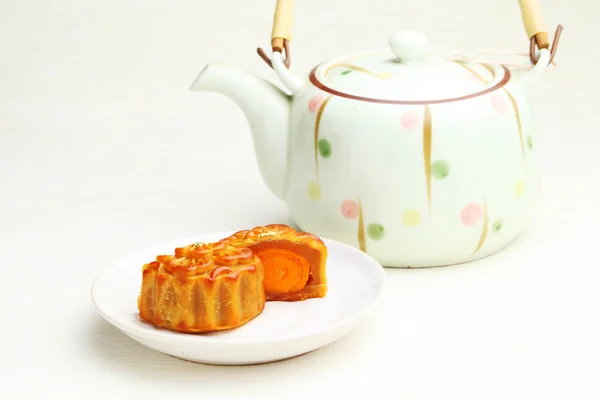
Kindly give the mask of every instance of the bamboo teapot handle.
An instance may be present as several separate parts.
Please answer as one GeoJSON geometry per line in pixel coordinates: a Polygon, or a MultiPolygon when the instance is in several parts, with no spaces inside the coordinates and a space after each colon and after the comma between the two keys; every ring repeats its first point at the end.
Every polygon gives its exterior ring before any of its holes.
{"type": "MultiPolygon", "coordinates": [[[[548,33],[542,15],[538,0],[518,0],[524,27],[530,41],[529,55],[533,64],[537,63],[538,59],[536,48],[541,49],[548,49],[550,46],[548,33]]],[[[271,37],[272,52],[285,53],[285,65],[288,69],[291,61],[289,43],[292,37],[293,13],[293,0],[277,0],[273,22],[271,37]]],[[[558,25],[550,51],[551,55],[549,63],[553,61],[561,34],[563,29],[562,25],[558,25]]],[[[258,47],[257,52],[266,63],[271,65],[270,59],[262,49],[258,47]]]]}
{"type": "MultiPolygon", "coordinates": [[[[525,30],[530,40],[530,50],[529,52],[530,58],[533,64],[537,64],[538,58],[536,52],[536,44],[538,49],[548,49],[550,46],[548,34],[543,18],[539,4],[537,0],[518,0],[521,12],[522,19],[525,30]]],[[[559,41],[563,29],[562,25],[558,25],[556,31],[550,51],[551,55],[549,63],[553,61],[559,41]]]]}
{"type": "MultiPolygon", "coordinates": [[[[285,66],[289,68],[291,60],[289,44],[292,36],[293,14],[293,0],[277,0],[273,22],[271,37],[272,52],[285,53],[285,66]]],[[[265,62],[272,67],[271,61],[268,55],[261,48],[257,48],[257,52],[265,62]]]]}

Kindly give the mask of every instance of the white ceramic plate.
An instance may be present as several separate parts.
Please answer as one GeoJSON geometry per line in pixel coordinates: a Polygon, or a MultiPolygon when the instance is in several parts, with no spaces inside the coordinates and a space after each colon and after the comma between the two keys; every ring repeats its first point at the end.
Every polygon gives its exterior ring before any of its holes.
{"type": "Polygon", "coordinates": [[[381,296],[386,276],[382,266],[372,258],[359,250],[340,242],[323,239],[328,249],[327,275],[328,279],[328,292],[325,298],[307,300],[299,302],[267,302],[263,312],[244,326],[232,330],[203,334],[178,333],[155,327],[141,320],[137,311],[137,298],[141,284],[141,266],[159,254],[170,253],[175,247],[197,242],[215,241],[233,234],[225,232],[184,239],[147,249],[120,261],[100,273],[92,285],[92,299],[100,314],[109,322],[138,342],[150,348],[175,357],[197,362],[213,364],[254,364],[285,359],[306,353],[331,343],[349,332],[366,314],[381,296]]]}

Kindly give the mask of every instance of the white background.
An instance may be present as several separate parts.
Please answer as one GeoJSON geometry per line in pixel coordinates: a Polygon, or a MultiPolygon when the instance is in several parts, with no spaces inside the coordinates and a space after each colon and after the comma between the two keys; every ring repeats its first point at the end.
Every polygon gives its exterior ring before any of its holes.
{"type": "MultiPolygon", "coordinates": [[[[274,0],[3,0],[0,4],[0,364],[0,398],[5,399],[52,399],[75,393],[78,398],[256,398],[264,399],[360,397],[394,399],[595,399],[600,397],[599,259],[600,197],[598,91],[600,54],[598,47],[600,6],[597,1],[540,0],[550,32],[560,22],[566,27],[557,58],[558,69],[548,75],[536,94],[537,111],[545,137],[543,152],[543,199],[531,228],[506,251],[475,263],[440,269],[387,271],[390,282],[382,310],[349,336],[321,350],[284,362],[252,367],[223,367],[195,365],[142,348],[103,320],[92,306],[89,289],[95,276],[103,267],[140,248],[205,232],[240,229],[268,223],[289,223],[285,205],[269,193],[259,176],[248,128],[241,112],[227,99],[211,93],[189,93],[188,86],[208,61],[230,62],[273,81],[274,75],[255,53],[256,46],[269,46],[274,0]]],[[[398,29],[417,28],[425,32],[432,43],[469,49],[487,47],[525,51],[529,45],[521,23],[517,0],[406,0],[304,0],[296,2],[293,47],[293,70],[301,75],[323,59],[359,49],[385,46],[389,36],[398,29]]]]}

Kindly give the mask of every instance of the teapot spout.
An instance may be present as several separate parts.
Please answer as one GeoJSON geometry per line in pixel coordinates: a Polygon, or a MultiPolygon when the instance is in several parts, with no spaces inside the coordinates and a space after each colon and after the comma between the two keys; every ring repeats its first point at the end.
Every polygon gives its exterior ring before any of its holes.
{"type": "Polygon", "coordinates": [[[255,153],[261,175],[270,191],[278,197],[284,199],[286,192],[286,185],[289,121],[291,97],[271,83],[259,77],[253,75],[233,66],[222,64],[208,64],[199,74],[191,85],[190,90],[195,91],[212,91],[223,95],[229,98],[241,108],[250,126],[252,135],[255,153]]]}

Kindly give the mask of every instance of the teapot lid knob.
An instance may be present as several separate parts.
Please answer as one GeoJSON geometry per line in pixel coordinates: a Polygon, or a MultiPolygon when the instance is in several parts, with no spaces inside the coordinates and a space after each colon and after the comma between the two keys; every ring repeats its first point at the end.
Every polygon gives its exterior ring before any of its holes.
{"type": "Polygon", "coordinates": [[[398,61],[404,63],[408,63],[419,59],[426,49],[427,44],[427,40],[424,34],[418,31],[410,30],[406,30],[395,33],[389,40],[389,45],[392,51],[396,56],[398,61]]]}

